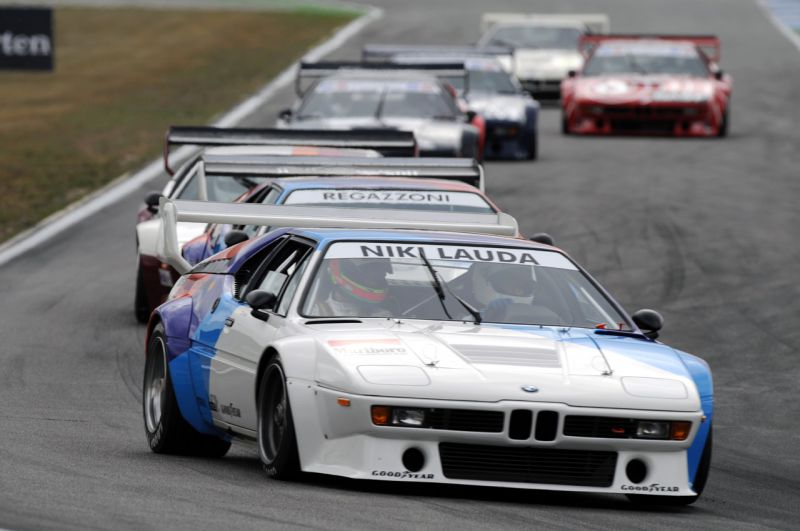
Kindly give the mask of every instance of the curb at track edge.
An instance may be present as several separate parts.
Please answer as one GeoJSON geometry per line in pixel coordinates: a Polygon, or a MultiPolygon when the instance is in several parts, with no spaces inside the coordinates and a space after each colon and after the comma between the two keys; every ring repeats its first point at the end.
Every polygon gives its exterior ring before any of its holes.
{"type": "MultiPolygon", "coordinates": [[[[0,246],[0,267],[51,239],[72,226],[90,217],[134,192],[144,184],[162,175],[163,171],[163,159],[159,157],[131,175],[127,173],[118,177],[105,186],[42,220],[33,227],[19,234],[0,246]]],[[[366,12],[335,32],[330,38],[313,48],[289,66],[258,91],[237,105],[210,125],[218,127],[232,127],[254,112],[293,80],[300,61],[316,61],[338,48],[370,24],[383,16],[383,10],[376,7],[366,7],[366,12]]],[[[184,146],[174,151],[170,157],[170,164],[176,166],[191,155],[196,149],[189,146],[184,146]]]]}

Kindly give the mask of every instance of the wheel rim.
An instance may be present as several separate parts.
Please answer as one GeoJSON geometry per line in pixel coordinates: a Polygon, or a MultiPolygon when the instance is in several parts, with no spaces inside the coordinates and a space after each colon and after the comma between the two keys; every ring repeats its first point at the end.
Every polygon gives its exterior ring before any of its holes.
{"type": "Polygon", "coordinates": [[[265,394],[260,413],[260,442],[262,453],[266,461],[270,463],[276,459],[280,450],[288,425],[288,403],[282,371],[276,366],[271,366],[265,376],[265,394]]]}
{"type": "Polygon", "coordinates": [[[162,338],[156,338],[153,348],[148,359],[144,390],[145,419],[148,431],[153,434],[161,419],[166,387],[166,365],[164,344],[162,338]]]}

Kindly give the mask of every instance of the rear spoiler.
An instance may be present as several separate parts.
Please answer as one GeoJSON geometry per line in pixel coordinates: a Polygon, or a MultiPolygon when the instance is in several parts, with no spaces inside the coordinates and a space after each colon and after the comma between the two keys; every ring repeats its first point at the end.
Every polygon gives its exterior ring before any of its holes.
{"type": "Polygon", "coordinates": [[[169,156],[171,148],[178,145],[217,146],[298,146],[359,149],[372,149],[385,156],[412,157],[417,155],[417,146],[413,133],[388,129],[328,130],[306,129],[308,130],[240,128],[226,128],[195,126],[171,126],[166,135],[163,153],[164,167],[169,174],[173,175],[174,171],[169,165],[169,156]]]}
{"type": "Polygon", "coordinates": [[[482,165],[471,158],[382,158],[299,156],[288,157],[272,156],[238,156],[234,159],[227,157],[206,154],[202,158],[201,170],[197,176],[202,180],[209,175],[266,177],[278,178],[295,176],[334,177],[351,177],[360,176],[383,177],[406,177],[450,180],[464,182],[485,192],[485,177],[482,165]]]}
{"type": "Polygon", "coordinates": [[[402,55],[422,56],[433,55],[447,57],[451,56],[458,59],[471,57],[513,55],[513,47],[491,46],[484,47],[468,46],[424,45],[371,44],[367,44],[362,49],[362,61],[391,61],[395,56],[402,55]]]}
{"type": "Polygon", "coordinates": [[[482,18],[481,23],[481,33],[485,32],[493,26],[497,24],[524,24],[528,23],[559,24],[578,24],[584,26],[587,32],[595,34],[602,33],[608,33],[610,30],[610,20],[607,14],[559,14],[521,13],[485,13],[482,18]]]}
{"type": "Polygon", "coordinates": [[[346,61],[342,62],[321,62],[311,63],[301,62],[295,81],[295,91],[298,96],[303,96],[306,89],[303,88],[304,81],[317,80],[332,75],[341,70],[373,72],[414,71],[427,73],[434,77],[443,78],[463,77],[466,83],[467,73],[463,61],[448,63],[417,64],[411,65],[388,62],[371,62],[346,61]]]}
{"type": "Polygon", "coordinates": [[[692,35],[670,34],[620,34],[592,35],[588,34],[582,36],[579,42],[579,49],[582,54],[587,56],[602,42],[626,40],[656,40],[678,42],[686,42],[694,44],[709,60],[716,63],[720,58],[721,45],[718,37],[714,35],[692,35]]]}
{"type": "Polygon", "coordinates": [[[182,255],[177,235],[177,222],[212,223],[242,225],[257,225],[275,227],[314,228],[387,229],[428,230],[512,236],[518,236],[518,225],[515,219],[507,213],[485,214],[417,211],[394,209],[383,209],[377,212],[373,209],[274,205],[243,203],[221,203],[197,201],[171,200],[162,197],[159,209],[161,213],[161,233],[156,244],[157,254],[160,259],[173,267],[182,275],[192,268],[182,255]]]}

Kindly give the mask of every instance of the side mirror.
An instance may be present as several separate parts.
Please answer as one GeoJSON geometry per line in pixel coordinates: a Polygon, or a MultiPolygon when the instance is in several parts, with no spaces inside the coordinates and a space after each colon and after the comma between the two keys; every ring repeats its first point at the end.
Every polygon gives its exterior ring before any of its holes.
{"type": "Polygon", "coordinates": [[[243,231],[239,230],[232,230],[226,234],[224,238],[224,242],[226,247],[231,247],[240,243],[248,240],[249,238],[248,234],[243,231]]]}
{"type": "Polygon", "coordinates": [[[724,76],[724,72],[721,70],[716,70],[713,75],[715,79],[720,80],[722,80],[724,76]]]}
{"type": "Polygon", "coordinates": [[[287,122],[291,120],[293,113],[291,109],[287,108],[280,111],[278,116],[280,120],[287,122]]]}
{"type": "Polygon", "coordinates": [[[252,308],[251,315],[266,322],[270,315],[262,310],[272,309],[278,297],[274,293],[261,290],[256,290],[249,292],[245,298],[245,302],[252,308]]]}
{"type": "Polygon", "coordinates": [[[641,329],[645,336],[651,339],[657,339],[659,336],[659,331],[663,326],[663,318],[657,311],[648,309],[640,309],[632,315],[632,319],[636,325],[641,329]]]}
{"type": "Polygon", "coordinates": [[[577,75],[577,71],[575,70],[569,70],[567,73],[567,77],[570,78],[575,78],[577,75]]]}
{"type": "Polygon", "coordinates": [[[537,233],[532,236],[529,239],[534,242],[548,245],[553,246],[554,244],[554,239],[547,233],[537,233]]]}
{"type": "Polygon", "coordinates": [[[466,121],[471,123],[477,116],[477,112],[473,110],[467,110],[465,113],[467,119],[468,120],[466,121]]]}
{"type": "Polygon", "coordinates": [[[161,192],[154,191],[149,193],[145,196],[144,201],[149,211],[154,212],[158,210],[159,205],[162,194],[161,192]]]}

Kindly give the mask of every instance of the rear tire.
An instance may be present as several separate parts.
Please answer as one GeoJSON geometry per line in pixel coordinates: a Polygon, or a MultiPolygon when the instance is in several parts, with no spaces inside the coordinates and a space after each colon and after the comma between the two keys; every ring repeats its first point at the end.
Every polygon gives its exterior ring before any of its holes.
{"type": "Polygon", "coordinates": [[[626,495],[630,501],[638,505],[663,506],[684,506],[689,505],[697,501],[701,496],[707,482],[710,469],[710,465],[712,453],[713,426],[710,427],[708,436],[698,468],[693,485],[693,489],[697,494],[693,496],[657,496],[632,494],[626,495]]]}
{"type": "Polygon", "coordinates": [[[140,261],[137,260],[137,272],[135,292],[135,298],[134,305],[135,315],[138,322],[144,324],[148,322],[150,314],[150,307],[143,279],[143,272],[140,261]]]}
{"type": "Polygon", "coordinates": [[[151,450],[156,453],[199,456],[219,458],[224,456],[230,448],[230,442],[214,436],[200,433],[190,426],[182,416],[179,409],[172,384],[167,361],[167,348],[163,325],[159,323],[152,332],[148,346],[143,385],[143,413],[146,435],[151,450]]]}
{"type": "Polygon", "coordinates": [[[279,356],[275,356],[269,363],[260,381],[258,396],[258,420],[257,431],[259,456],[265,471],[272,479],[287,480],[297,477],[300,472],[299,456],[285,376],[279,356]]]}

